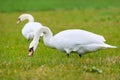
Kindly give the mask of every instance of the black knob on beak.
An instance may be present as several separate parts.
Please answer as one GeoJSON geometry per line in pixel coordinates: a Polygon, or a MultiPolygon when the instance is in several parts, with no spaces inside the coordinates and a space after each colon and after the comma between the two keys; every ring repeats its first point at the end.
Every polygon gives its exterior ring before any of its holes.
{"type": "Polygon", "coordinates": [[[34,52],[34,50],[32,46],[29,50],[29,52],[28,56],[32,56],[34,52]]]}

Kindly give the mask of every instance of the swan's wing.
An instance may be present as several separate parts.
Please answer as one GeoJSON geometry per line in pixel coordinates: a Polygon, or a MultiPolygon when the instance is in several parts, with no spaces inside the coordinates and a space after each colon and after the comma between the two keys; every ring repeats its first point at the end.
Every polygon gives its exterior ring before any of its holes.
{"type": "Polygon", "coordinates": [[[103,43],[105,40],[103,36],[92,33],[87,31],[81,30],[65,30],[67,31],[63,31],[54,36],[56,38],[60,38],[58,40],[62,41],[60,42],[65,42],[66,44],[66,42],[70,44],[79,44],[83,45],[84,44],[97,43],[103,43]]]}

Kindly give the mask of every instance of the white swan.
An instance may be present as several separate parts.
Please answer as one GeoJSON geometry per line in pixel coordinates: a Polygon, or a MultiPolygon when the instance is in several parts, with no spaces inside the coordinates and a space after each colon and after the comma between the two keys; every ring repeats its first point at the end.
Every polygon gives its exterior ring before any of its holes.
{"type": "Polygon", "coordinates": [[[23,14],[19,16],[18,19],[17,24],[18,24],[23,21],[26,20],[28,20],[28,23],[25,24],[22,30],[22,33],[25,38],[29,40],[32,39],[33,39],[34,36],[36,31],[42,28],[43,26],[38,22],[34,22],[34,19],[32,15],[28,14],[23,14]]]}
{"type": "Polygon", "coordinates": [[[81,58],[82,53],[83,54],[89,52],[97,51],[99,49],[114,48],[116,48],[116,46],[112,46],[105,43],[104,44],[105,40],[104,37],[100,35],[95,34],[84,30],[76,29],[67,30],[60,32],[54,36],[52,34],[51,30],[49,28],[45,27],[44,27],[40,29],[36,34],[33,40],[30,44],[29,49],[29,56],[31,56],[35,50],[38,44],[39,40],[39,36],[42,32],[44,34],[43,37],[45,45],[50,47],[58,49],[58,50],[66,52],[66,53],[68,57],[70,53],[73,52],[77,52],[81,58]]]}

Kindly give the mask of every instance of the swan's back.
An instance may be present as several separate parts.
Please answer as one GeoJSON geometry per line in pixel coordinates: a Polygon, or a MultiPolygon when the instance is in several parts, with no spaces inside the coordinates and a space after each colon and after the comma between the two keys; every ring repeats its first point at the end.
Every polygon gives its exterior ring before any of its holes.
{"type": "Polygon", "coordinates": [[[91,52],[96,51],[99,49],[114,48],[116,48],[116,46],[112,46],[105,43],[104,44],[105,40],[104,37],[100,35],[95,34],[87,31],[77,29],[73,29],[71,30],[67,30],[60,32],[53,37],[50,41],[53,48],[56,48],[62,51],[65,51],[68,56],[72,51],[75,52],[79,53],[79,55],[80,57],[82,53],[83,54],[87,52],[91,52]]]}
{"type": "Polygon", "coordinates": [[[72,30],[65,30],[61,32],[60,32],[53,37],[57,39],[59,38],[59,41],[61,39],[64,43],[64,40],[67,41],[71,42],[69,43],[78,44],[84,44],[97,43],[103,43],[105,40],[103,36],[92,33],[87,31],[75,29],[70,29],[72,30]]]}

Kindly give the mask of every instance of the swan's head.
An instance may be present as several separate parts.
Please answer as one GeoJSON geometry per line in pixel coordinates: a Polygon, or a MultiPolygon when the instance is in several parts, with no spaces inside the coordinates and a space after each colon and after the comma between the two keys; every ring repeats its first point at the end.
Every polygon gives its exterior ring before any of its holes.
{"type": "Polygon", "coordinates": [[[31,43],[30,42],[29,50],[29,54],[27,55],[32,56],[36,49],[38,45],[40,39],[40,35],[43,34],[44,38],[47,38],[43,40],[46,40],[45,43],[49,43],[49,41],[48,41],[51,36],[52,38],[52,34],[49,28],[44,26],[45,27],[43,27],[36,32],[34,37],[31,43]]]}
{"type": "Polygon", "coordinates": [[[33,39],[33,40],[30,44],[29,48],[29,52],[28,56],[32,56],[36,49],[38,45],[39,41],[37,41],[33,39]]]}
{"type": "Polygon", "coordinates": [[[32,56],[34,52],[34,47],[30,47],[32,48],[29,48],[29,52],[28,56],[32,56]]]}
{"type": "Polygon", "coordinates": [[[18,19],[17,24],[18,24],[23,21],[27,19],[32,22],[34,21],[34,19],[32,15],[28,14],[23,14],[19,16],[18,19]]]}

